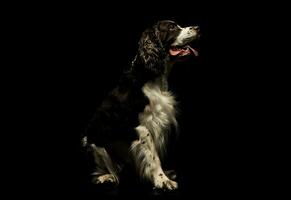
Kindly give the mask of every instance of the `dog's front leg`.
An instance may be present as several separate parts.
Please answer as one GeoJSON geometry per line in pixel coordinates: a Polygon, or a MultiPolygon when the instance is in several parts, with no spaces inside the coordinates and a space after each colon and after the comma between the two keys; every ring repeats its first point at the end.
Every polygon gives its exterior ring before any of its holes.
{"type": "Polygon", "coordinates": [[[135,140],[131,145],[131,152],[134,158],[137,169],[141,177],[149,181],[153,184],[155,188],[172,190],[177,188],[178,186],[176,182],[171,180],[167,177],[162,169],[160,160],[157,152],[151,135],[146,127],[142,126],[137,126],[136,130],[139,136],[139,140],[135,140]]]}

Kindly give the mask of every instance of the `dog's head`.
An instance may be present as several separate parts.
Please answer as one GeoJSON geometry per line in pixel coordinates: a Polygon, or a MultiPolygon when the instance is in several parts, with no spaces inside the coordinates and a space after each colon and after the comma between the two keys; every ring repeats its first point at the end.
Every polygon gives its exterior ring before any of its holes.
{"type": "Polygon", "coordinates": [[[200,30],[198,26],[191,26],[182,28],[179,25],[172,21],[161,21],[157,23],[157,35],[160,39],[165,49],[168,50],[169,54],[174,57],[176,56],[180,57],[190,55],[198,56],[198,52],[188,44],[199,38],[199,34],[200,30]]]}
{"type": "Polygon", "coordinates": [[[176,23],[172,21],[167,20],[163,20],[158,22],[151,27],[144,31],[141,38],[139,42],[138,58],[146,68],[155,75],[159,75],[165,72],[165,68],[169,61],[174,61],[181,60],[181,58],[192,56],[198,56],[198,51],[190,46],[191,43],[199,38],[199,31],[200,31],[198,26],[191,26],[183,28],[176,23]]]}

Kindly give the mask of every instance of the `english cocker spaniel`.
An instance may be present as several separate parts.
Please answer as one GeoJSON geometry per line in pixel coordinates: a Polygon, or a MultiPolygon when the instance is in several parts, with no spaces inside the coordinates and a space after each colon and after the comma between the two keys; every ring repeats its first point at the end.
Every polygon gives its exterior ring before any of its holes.
{"type": "Polygon", "coordinates": [[[173,65],[177,61],[190,56],[197,56],[198,52],[188,45],[193,41],[199,38],[199,26],[180,27],[177,23],[167,20],[159,21],[149,28],[144,31],[138,44],[138,51],[129,69],[124,72],[117,86],[110,93],[100,106],[90,122],[82,139],[82,145],[93,158],[94,162],[94,171],[92,174],[92,181],[97,184],[112,183],[119,184],[119,174],[125,164],[130,163],[134,165],[141,180],[147,181],[154,186],[152,187],[167,190],[172,190],[177,188],[178,184],[169,177],[162,167],[161,162],[164,156],[167,145],[167,138],[171,136],[169,129],[178,126],[175,116],[176,112],[176,104],[174,95],[169,91],[167,79],[173,65]]]}

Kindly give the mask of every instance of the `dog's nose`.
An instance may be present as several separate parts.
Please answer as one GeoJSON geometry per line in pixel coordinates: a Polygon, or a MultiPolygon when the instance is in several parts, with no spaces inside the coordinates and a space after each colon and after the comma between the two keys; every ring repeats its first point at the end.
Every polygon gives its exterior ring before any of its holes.
{"type": "Polygon", "coordinates": [[[193,26],[189,28],[191,29],[189,30],[196,30],[194,31],[198,32],[200,31],[200,27],[198,26],[193,26]]]}
{"type": "Polygon", "coordinates": [[[191,27],[191,28],[198,32],[200,31],[200,27],[198,26],[195,26],[191,27]]]}

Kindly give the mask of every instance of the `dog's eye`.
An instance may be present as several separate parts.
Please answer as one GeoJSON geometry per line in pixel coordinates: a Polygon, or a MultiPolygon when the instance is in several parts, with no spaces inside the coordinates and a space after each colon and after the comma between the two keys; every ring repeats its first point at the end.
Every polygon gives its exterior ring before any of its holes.
{"type": "Polygon", "coordinates": [[[168,30],[173,30],[177,27],[173,24],[170,24],[168,28],[170,29],[168,30]]]}

